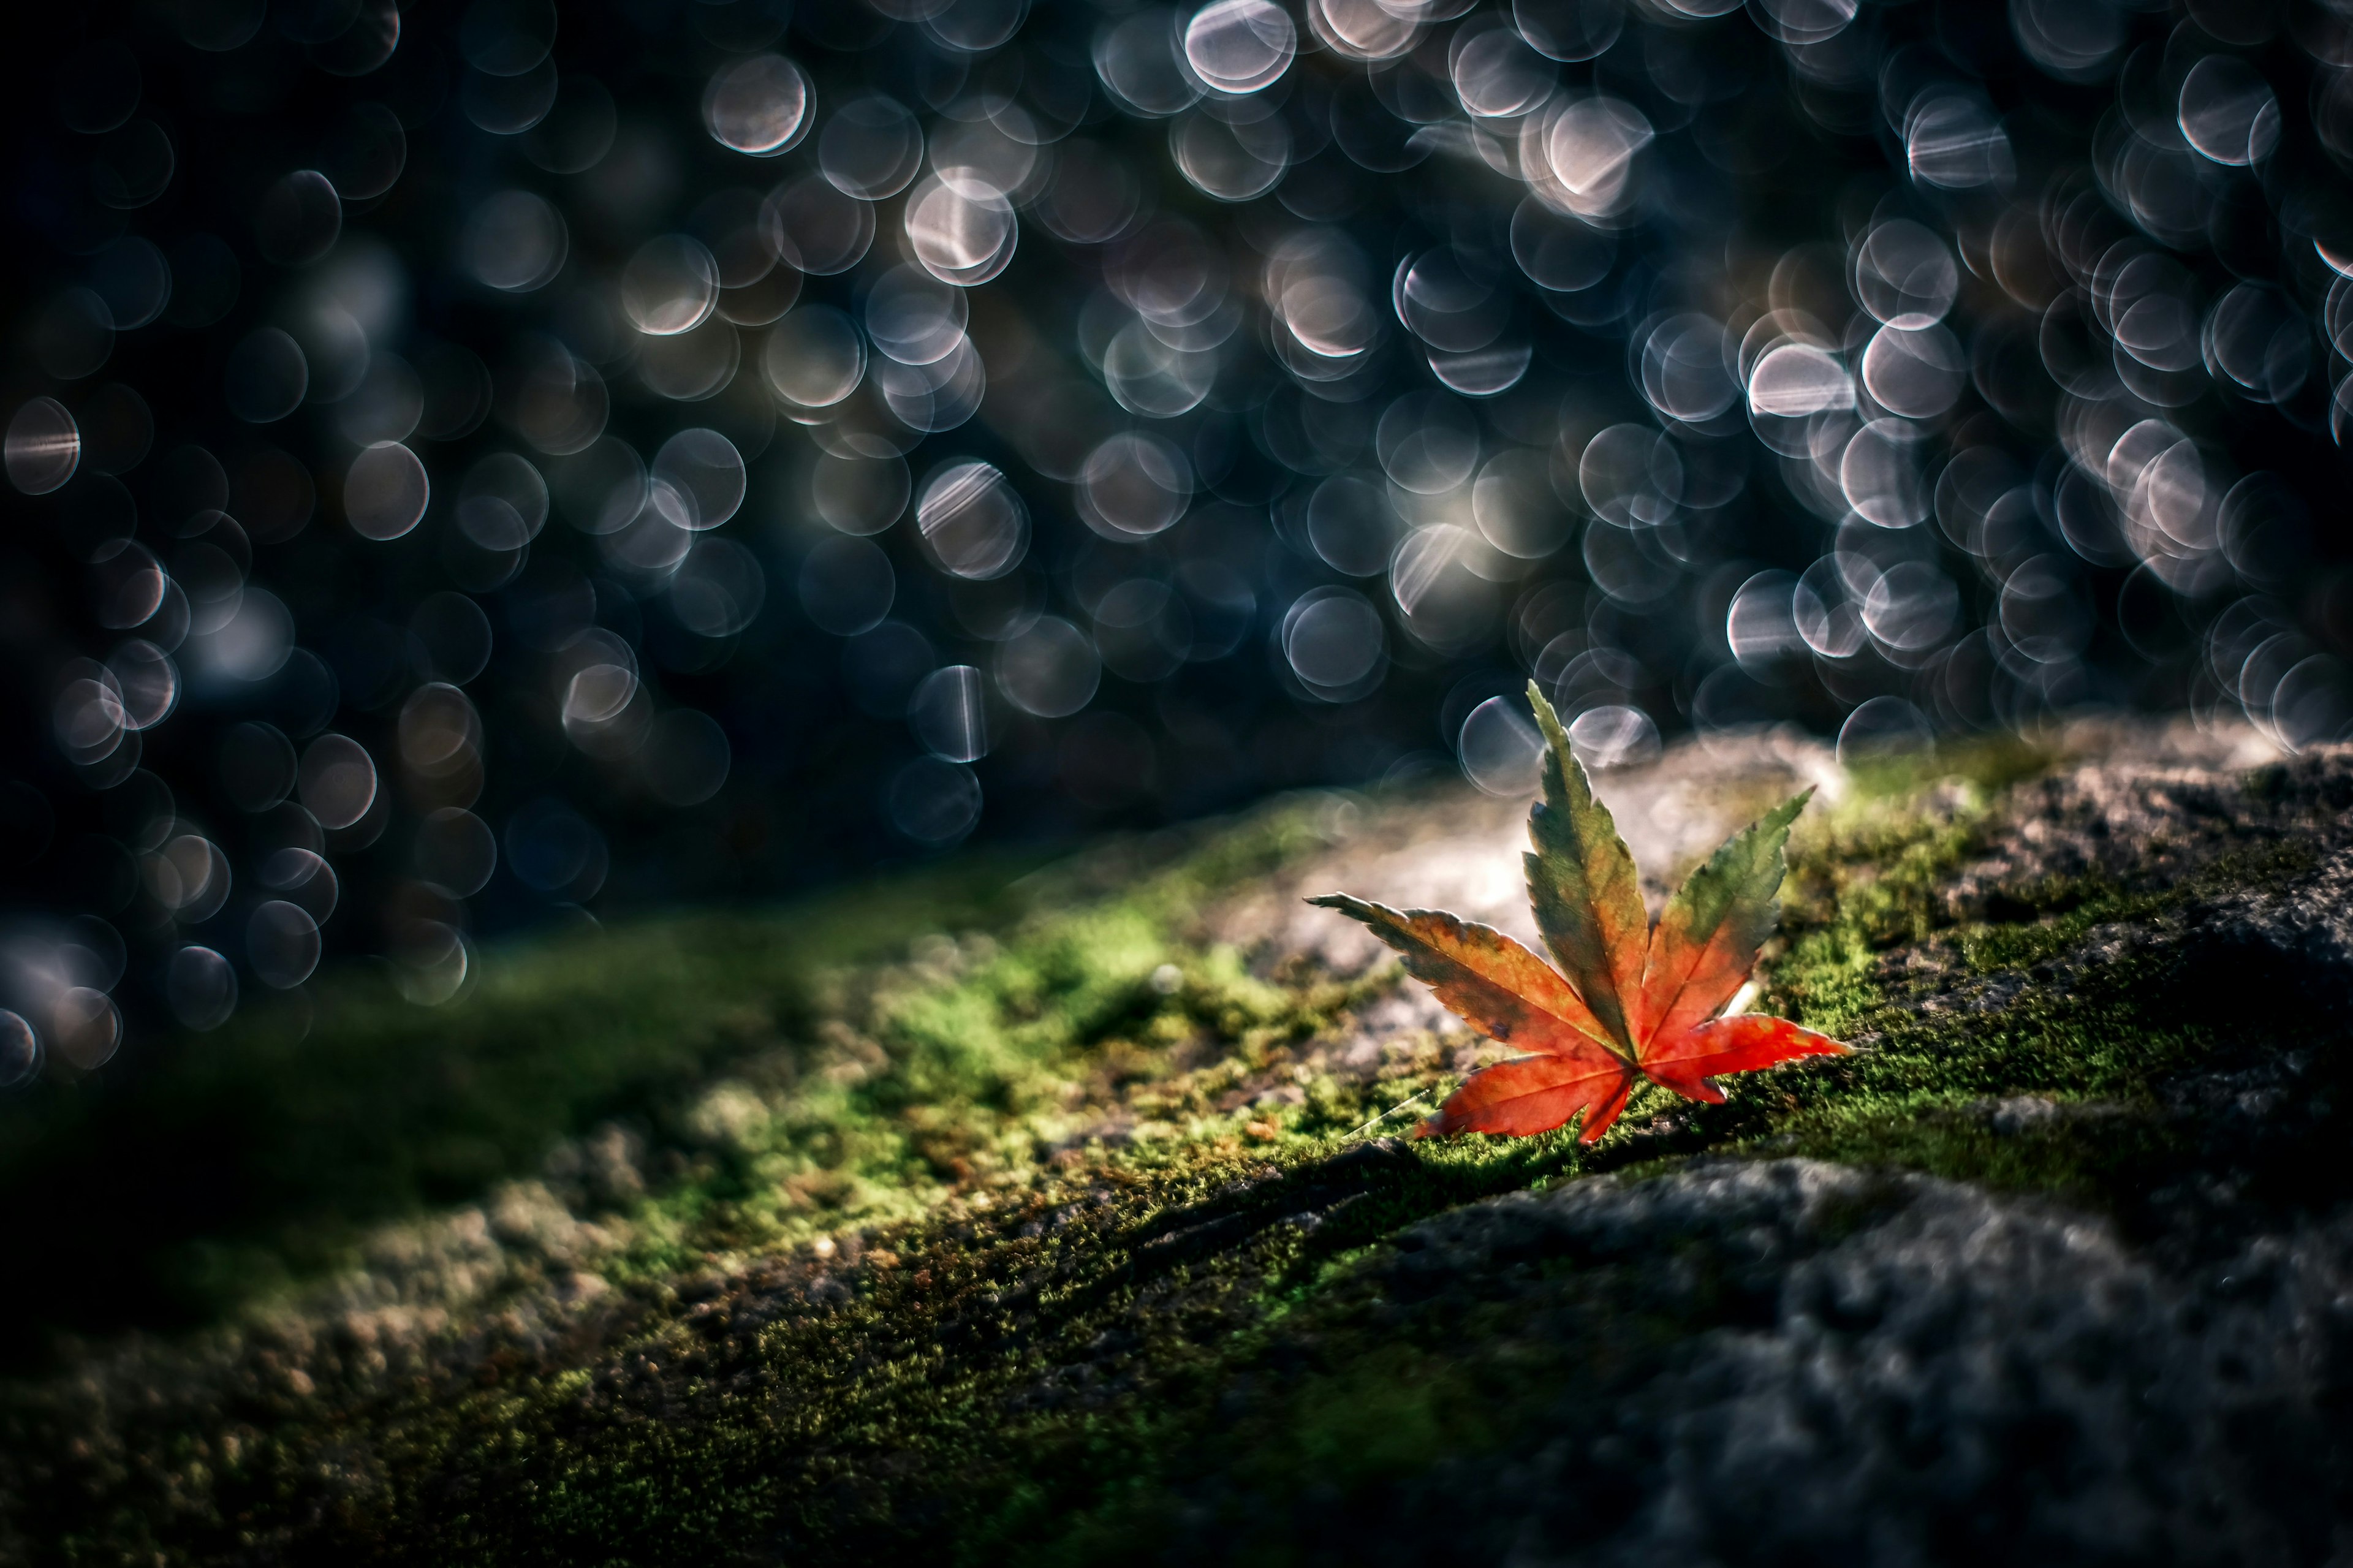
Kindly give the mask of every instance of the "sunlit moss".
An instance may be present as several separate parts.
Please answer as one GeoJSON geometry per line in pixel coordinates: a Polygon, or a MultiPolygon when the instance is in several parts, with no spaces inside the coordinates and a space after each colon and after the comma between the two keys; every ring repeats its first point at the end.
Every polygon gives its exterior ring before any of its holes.
{"type": "Polygon", "coordinates": [[[751,1197],[726,1216],[744,1246],[807,1233],[813,1224],[918,1212],[942,1184],[1025,1159],[1069,1078],[1053,1064],[1136,1008],[1157,965],[1181,960],[1188,993],[1219,1027],[1269,1026],[1286,1005],[1222,957],[1181,950],[1175,934],[1201,899],[1328,840],[1335,801],[1312,796],[1275,802],[1234,823],[1105,847],[1051,867],[981,856],[759,914],[693,916],[535,940],[483,952],[469,989],[448,1006],[418,1009],[366,966],[328,974],[306,999],[249,1009],[218,1034],[174,1043],[121,1088],[92,1082],[0,1103],[0,1193],[42,1195],[13,1205],[17,1263],[58,1287],[0,1306],[0,1358],[38,1351],[45,1325],[189,1324],[350,1262],[367,1226],[478,1198],[501,1181],[534,1174],[554,1145],[618,1118],[654,1147],[658,1213],[638,1216],[649,1234],[675,1233],[681,1212],[751,1197]],[[725,1078],[765,1109],[714,1137],[708,1090],[725,1078]],[[909,1107],[929,1107],[930,1129],[892,1120],[909,1107]],[[86,1238],[102,1228],[109,1245],[93,1258],[86,1238]]]}
{"type": "Polygon", "coordinates": [[[2063,744],[2005,731],[1983,735],[1943,738],[1928,749],[1850,758],[1847,773],[1853,795],[1862,799],[1906,801],[1929,786],[1947,781],[1961,780],[1983,795],[1993,795],[2013,784],[2046,773],[2065,755],[2063,744]]]}

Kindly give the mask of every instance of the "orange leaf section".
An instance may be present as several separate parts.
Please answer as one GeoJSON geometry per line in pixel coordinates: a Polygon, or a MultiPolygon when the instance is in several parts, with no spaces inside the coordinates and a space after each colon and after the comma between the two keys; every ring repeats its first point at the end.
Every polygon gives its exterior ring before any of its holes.
{"type": "Polygon", "coordinates": [[[1472,1074],[1430,1121],[1417,1129],[1417,1136],[1442,1136],[1470,1131],[1525,1136],[1553,1131],[1582,1111],[1587,1119],[1579,1139],[1589,1143],[1599,1139],[1622,1110],[1637,1078],[1633,1068],[1622,1060],[1528,1057],[1493,1066],[1472,1074]]]}
{"type": "Polygon", "coordinates": [[[1671,1041],[1655,1041],[1651,1057],[1642,1065],[1645,1076],[1692,1099],[1721,1103],[1724,1093],[1704,1079],[1720,1075],[1756,1070],[1803,1057],[1848,1053],[1848,1046],[1780,1018],[1758,1015],[1740,1015],[1699,1025],[1671,1041]]]}
{"type": "Polygon", "coordinates": [[[1308,900],[1311,904],[1337,910],[1361,921],[1404,957],[1409,973],[1430,985],[1441,1003],[1492,1038],[1549,1055],[1598,1058],[1613,1050],[1607,1033],[1568,983],[1527,948],[1495,929],[1438,910],[1398,910],[1341,893],[1308,900]]]}
{"type": "Polygon", "coordinates": [[[1743,984],[1776,921],[1776,898],[1785,873],[1783,852],[1791,825],[1813,792],[1810,790],[1788,800],[1728,840],[1686,879],[1664,908],[1649,942],[1635,1035],[1640,1060],[1651,1058],[1653,1038],[1672,1040],[1715,1015],[1743,984]]]}
{"type": "Polygon", "coordinates": [[[1651,934],[1638,1037],[1641,1056],[1651,1056],[1654,1040],[1672,1040],[1713,1016],[1736,994],[1755,965],[1759,942],[1740,940],[1749,933],[1718,925],[1713,931],[1695,930],[1690,909],[1671,902],[1651,934]]]}

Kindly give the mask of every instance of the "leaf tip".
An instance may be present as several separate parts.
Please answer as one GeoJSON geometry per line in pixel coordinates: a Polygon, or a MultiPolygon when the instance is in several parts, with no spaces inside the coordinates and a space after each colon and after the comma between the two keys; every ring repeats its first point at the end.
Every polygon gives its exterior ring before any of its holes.
{"type": "Polygon", "coordinates": [[[1788,831],[1816,793],[1818,786],[1810,784],[1765,815],[1755,826],[1785,841],[1788,831]]]}
{"type": "Polygon", "coordinates": [[[1526,687],[1526,695],[1532,712],[1546,739],[1548,748],[1564,760],[1566,765],[1576,766],[1573,752],[1556,710],[1546,697],[1539,682],[1531,677],[1526,687]]]}
{"type": "Polygon", "coordinates": [[[1332,910],[1367,924],[1376,924],[1377,907],[1349,894],[1335,892],[1308,897],[1303,901],[1311,906],[1332,910]]]}

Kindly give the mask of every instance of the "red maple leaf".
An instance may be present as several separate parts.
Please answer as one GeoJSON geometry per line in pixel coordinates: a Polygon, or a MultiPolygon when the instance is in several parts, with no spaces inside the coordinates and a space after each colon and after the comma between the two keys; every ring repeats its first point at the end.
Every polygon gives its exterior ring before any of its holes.
{"type": "Polygon", "coordinates": [[[1473,1072],[1416,1135],[1472,1131],[1527,1135],[1551,1131],[1583,1114],[1582,1142],[1596,1142],[1619,1116],[1638,1082],[1646,1078],[1692,1100],[1721,1103],[1726,1097],[1710,1079],[1808,1056],[1845,1053],[1846,1046],[1775,1016],[1716,1016],[1744,984],[1774,923],[1788,832],[1812,791],[1798,795],[1728,840],[1683,883],[1652,927],[1641,903],[1634,859],[1573,753],[1558,717],[1533,681],[1528,697],[1546,739],[1543,800],[1530,813],[1531,852],[1524,857],[1535,921],[1558,968],[1503,932],[1440,910],[1398,910],[1341,893],[1309,900],[1364,921],[1448,1007],[1490,1037],[1535,1053],[1473,1072]]]}

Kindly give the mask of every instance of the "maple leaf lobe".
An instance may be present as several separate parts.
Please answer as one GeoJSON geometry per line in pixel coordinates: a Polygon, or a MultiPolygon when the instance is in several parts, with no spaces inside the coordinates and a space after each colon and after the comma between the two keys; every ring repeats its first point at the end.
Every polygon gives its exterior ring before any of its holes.
{"type": "Polygon", "coordinates": [[[1378,938],[1403,956],[1409,973],[1430,986],[1441,1003],[1490,1037],[1546,1054],[1616,1053],[1615,1044],[1574,988],[1532,951],[1500,931],[1440,911],[1419,910],[1400,910],[1336,892],[1310,899],[1308,903],[1335,910],[1365,923],[1378,938]]]}
{"type": "Polygon", "coordinates": [[[1813,793],[1810,787],[1729,838],[1689,875],[1667,903],[1648,944],[1637,1026],[1643,1055],[1655,1038],[1679,1034],[1715,1016],[1732,999],[1752,971],[1759,950],[1778,922],[1778,892],[1786,874],[1785,847],[1792,824],[1813,793]]]}
{"type": "Polygon", "coordinates": [[[1543,798],[1530,812],[1531,851],[1523,858],[1535,922],[1561,971],[1622,1048],[1634,1048],[1628,1005],[1638,996],[1649,927],[1634,861],[1607,807],[1596,798],[1556,713],[1532,679],[1528,698],[1547,742],[1543,772],[1543,798]]]}
{"type": "Polygon", "coordinates": [[[1433,1118],[1416,1128],[1416,1137],[1444,1136],[1469,1131],[1527,1137],[1557,1129],[1582,1113],[1585,1119],[1580,1142],[1595,1142],[1618,1118],[1640,1077],[1631,1065],[1612,1058],[1598,1062],[1535,1055],[1492,1066],[1472,1074],[1433,1118]]]}

